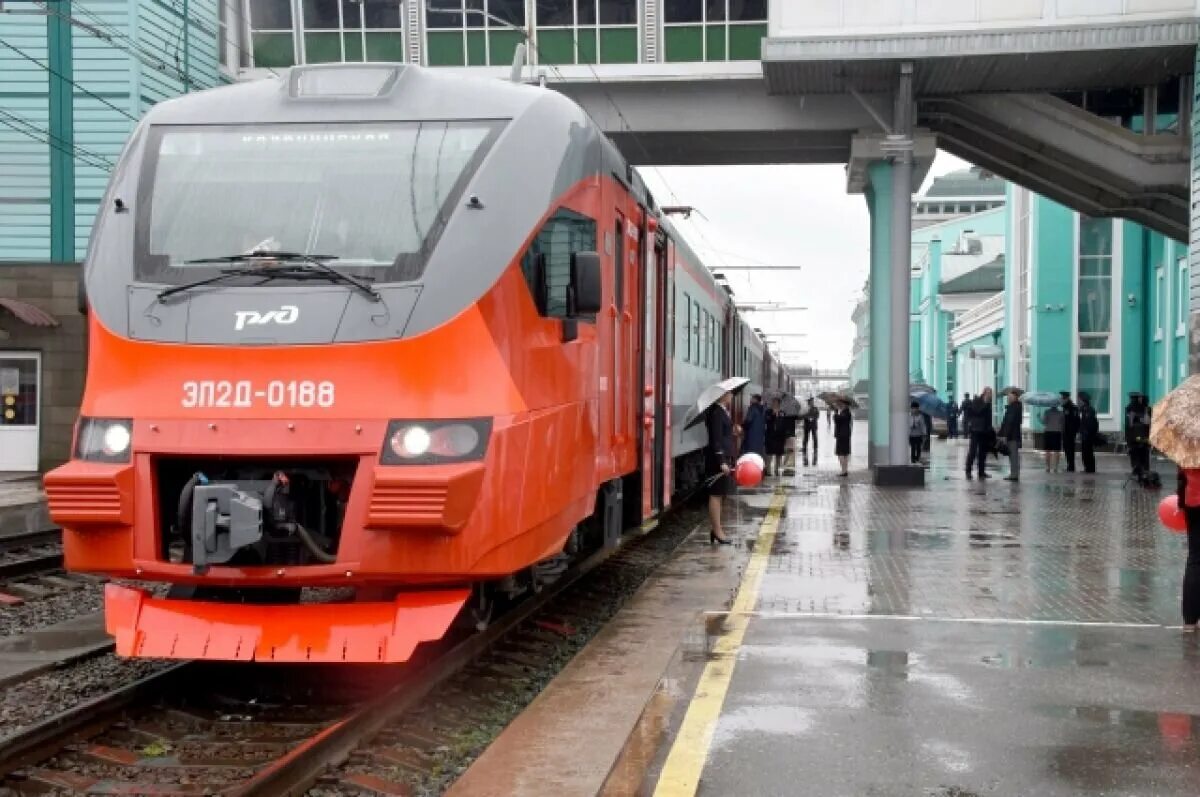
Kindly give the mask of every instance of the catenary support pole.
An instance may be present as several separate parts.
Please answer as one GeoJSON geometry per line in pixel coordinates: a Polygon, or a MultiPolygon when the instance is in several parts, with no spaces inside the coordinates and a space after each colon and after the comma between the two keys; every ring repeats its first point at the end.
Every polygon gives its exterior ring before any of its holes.
{"type": "Polygon", "coordinates": [[[896,95],[893,133],[887,139],[892,161],[891,276],[889,347],[889,440],[887,465],[904,466],[909,460],[906,419],[908,414],[909,394],[909,359],[911,299],[911,198],[913,167],[913,63],[901,63],[896,95]]]}
{"type": "Polygon", "coordinates": [[[71,11],[70,0],[60,0],[47,16],[48,82],[50,150],[50,259],[55,262],[72,262],[75,258],[75,202],[76,186],[74,162],[73,80],[72,30],[70,25],[71,11]]]}

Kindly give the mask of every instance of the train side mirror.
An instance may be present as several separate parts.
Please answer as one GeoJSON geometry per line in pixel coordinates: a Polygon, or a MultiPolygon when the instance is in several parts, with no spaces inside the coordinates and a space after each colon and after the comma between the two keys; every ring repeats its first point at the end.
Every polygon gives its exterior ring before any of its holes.
{"type": "Polygon", "coordinates": [[[81,315],[87,316],[89,312],[87,290],[83,265],[80,265],[76,296],[77,302],[77,309],[81,315]]]}
{"type": "Polygon", "coordinates": [[[593,316],[601,311],[602,303],[602,272],[600,256],[596,251],[572,253],[571,258],[570,271],[569,316],[573,318],[583,316],[593,316]]]}

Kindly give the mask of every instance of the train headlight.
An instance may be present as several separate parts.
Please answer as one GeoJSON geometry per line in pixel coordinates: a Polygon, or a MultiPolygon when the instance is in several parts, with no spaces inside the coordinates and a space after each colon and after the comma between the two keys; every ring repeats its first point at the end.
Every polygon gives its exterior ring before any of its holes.
{"type": "Polygon", "coordinates": [[[120,463],[128,462],[130,458],[132,435],[132,422],[128,419],[103,419],[81,418],[76,440],[75,453],[76,458],[89,461],[120,463]]]}
{"type": "Polygon", "coordinates": [[[491,419],[468,419],[440,421],[393,421],[389,424],[381,454],[381,463],[391,465],[414,464],[431,464],[478,460],[485,455],[491,428],[491,419]]]}

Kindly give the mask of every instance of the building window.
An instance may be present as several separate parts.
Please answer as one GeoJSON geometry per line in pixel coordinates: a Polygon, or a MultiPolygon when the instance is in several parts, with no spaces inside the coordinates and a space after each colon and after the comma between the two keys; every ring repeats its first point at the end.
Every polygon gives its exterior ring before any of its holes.
{"type": "Polygon", "coordinates": [[[299,63],[359,62],[366,61],[405,61],[404,38],[399,5],[371,0],[303,0],[298,5],[301,18],[293,20],[291,3],[286,0],[249,0],[253,63],[257,67],[284,67],[299,63]]]}
{"type": "Polygon", "coordinates": [[[437,0],[426,5],[426,63],[430,66],[475,66],[511,64],[517,45],[524,41],[525,7],[523,0],[437,0]]]}
{"type": "Polygon", "coordinates": [[[1180,257],[1177,262],[1175,291],[1176,307],[1176,336],[1181,337],[1186,335],[1190,307],[1188,283],[1188,269],[1186,257],[1180,257]]]}
{"type": "Polygon", "coordinates": [[[555,318],[567,318],[567,296],[570,277],[571,256],[578,252],[596,251],[596,221],[570,210],[560,208],[544,225],[522,258],[522,268],[540,314],[555,318]]]}
{"type": "Polygon", "coordinates": [[[767,0],[664,0],[664,31],[665,61],[756,61],[761,59],[761,41],[767,34],[767,0]]]}
{"type": "Polygon", "coordinates": [[[1114,414],[1112,385],[1114,282],[1113,275],[1114,253],[1114,222],[1110,219],[1095,219],[1079,216],[1079,242],[1077,304],[1078,357],[1077,362],[1077,389],[1091,394],[1093,405],[1101,416],[1114,414]]]}
{"type": "Polygon", "coordinates": [[[248,6],[254,67],[287,67],[296,64],[295,43],[293,30],[292,7],[288,0],[249,0],[248,6]]]}
{"type": "Polygon", "coordinates": [[[1161,265],[1156,268],[1155,285],[1155,340],[1161,340],[1164,338],[1167,312],[1167,297],[1164,292],[1165,285],[1164,278],[1164,269],[1161,265]]]}
{"type": "Polygon", "coordinates": [[[243,45],[244,27],[241,0],[219,0],[218,33],[218,50],[222,67],[231,75],[236,75],[239,69],[250,66],[249,53],[243,45]]]}
{"type": "Polygon", "coordinates": [[[538,63],[558,64],[638,63],[639,56],[638,0],[535,0],[536,21],[535,36],[538,63]]]}

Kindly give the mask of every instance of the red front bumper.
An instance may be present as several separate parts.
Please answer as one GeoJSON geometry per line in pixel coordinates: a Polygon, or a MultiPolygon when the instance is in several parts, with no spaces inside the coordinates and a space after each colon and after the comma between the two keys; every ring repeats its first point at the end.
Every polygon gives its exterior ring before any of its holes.
{"type": "Polygon", "coordinates": [[[466,588],[402,593],[391,602],[279,605],[230,604],[153,598],[145,591],[111,584],[105,587],[106,630],[115,637],[117,654],[125,657],[327,663],[400,663],[408,660],[419,643],[441,639],[470,594],[466,588]]]}

